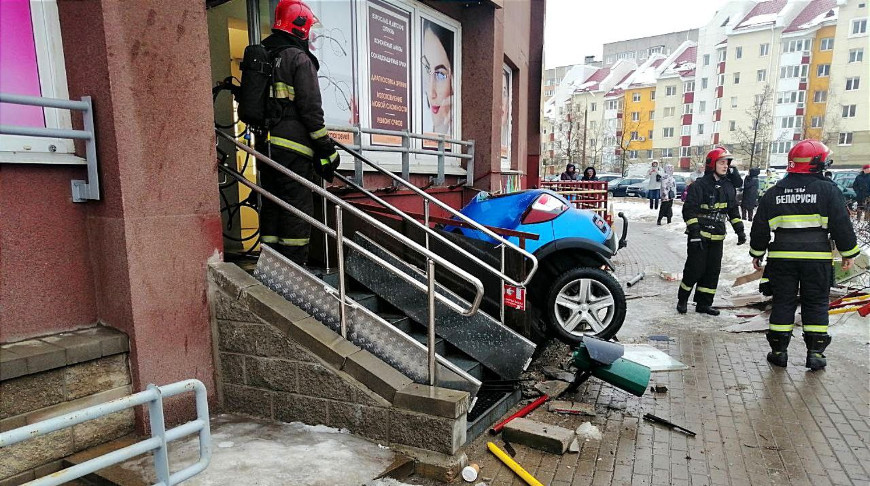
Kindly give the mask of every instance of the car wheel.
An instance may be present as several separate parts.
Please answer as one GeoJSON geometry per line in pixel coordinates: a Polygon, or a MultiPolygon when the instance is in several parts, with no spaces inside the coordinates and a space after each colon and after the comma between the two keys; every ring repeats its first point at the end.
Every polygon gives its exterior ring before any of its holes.
{"type": "Polygon", "coordinates": [[[570,269],[558,277],[548,293],[547,304],[547,323],[551,332],[560,340],[569,344],[578,344],[584,335],[589,335],[606,340],[612,338],[622,326],[626,312],[626,300],[622,288],[612,275],[601,269],[586,267],[570,269]]]}

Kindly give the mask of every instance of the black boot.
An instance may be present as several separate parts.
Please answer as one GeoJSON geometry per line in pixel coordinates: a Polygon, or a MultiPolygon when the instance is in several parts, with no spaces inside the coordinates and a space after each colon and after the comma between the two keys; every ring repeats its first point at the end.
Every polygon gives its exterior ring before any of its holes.
{"type": "Polygon", "coordinates": [[[712,306],[700,305],[696,305],[696,312],[698,313],[702,313],[707,314],[712,316],[716,316],[720,315],[720,311],[711,307],[712,306]]]}
{"type": "Polygon", "coordinates": [[[826,368],[826,359],[823,353],[826,348],[831,342],[831,336],[826,333],[805,332],[803,335],[805,343],[807,347],[807,354],[806,367],[814,371],[826,368]]]}
{"type": "Polygon", "coordinates": [[[686,314],[687,312],[687,302],[683,301],[678,301],[677,306],[676,304],[676,309],[679,314],[686,314]]]}
{"type": "Polygon", "coordinates": [[[766,336],[772,350],[767,355],[767,361],[776,366],[781,367],[786,367],[788,362],[787,350],[792,334],[791,332],[779,331],[768,331],[766,336]]]}

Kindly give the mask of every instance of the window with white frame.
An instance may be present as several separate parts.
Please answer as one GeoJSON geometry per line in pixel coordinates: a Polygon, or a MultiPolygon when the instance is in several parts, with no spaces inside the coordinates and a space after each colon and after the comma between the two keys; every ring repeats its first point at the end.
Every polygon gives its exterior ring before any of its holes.
{"type": "Polygon", "coordinates": [[[654,130],[648,130],[648,134],[647,136],[648,140],[652,140],[654,135],[654,130]]]}
{"type": "Polygon", "coordinates": [[[811,128],[821,128],[824,124],[824,116],[813,116],[811,119],[811,128]]]}
{"type": "Polygon", "coordinates": [[[734,96],[732,97],[731,98],[731,106],[732,108],[736,108],[738,105],[738,97],[734,96]]]}
{"type": "Polygon", "coordinates": [[[672,127],[667,127],[662,129],[662,134],[663,138],[672,138],[674,135],[674,128],[672,127]]]}
{"type": "Polygon", "coordinates": [[[783,52],[793,52],[810,51],[812,41],[809,39],[799,39],[795,40],[791,40],[783,43],[783,52]]]}
{"type": "Polygon", "coordinates": [[[650,93],[650,100],[655,100],[656,92],[655,90],[651,90],[650,93]]]}
{"type": "Polygon", "coordinates": [[[857,105],[853,104],[849,105],[842,105],[842,117],[845,118],[852,118],[856,116],[856,113],[857,105]]]}
{"type": "Polygon", "coordinates": [[[691,125],[682,125],[681,128],[681,136],[687,136],[691,135],[691,125]]]}
{"type": "Polygon", "coordinates": [[[761,94],[755,94],[754,97],[754,106],[758,106],[764,103],[764,96],[761,94]]]}
{"type": "Polygon", "coordinates": [[[739,46],[735,48],[735,58],[737,59],[741,59],[742,57],[742,47],[739,46]]]}
{"type": "Polygon", "coordinates": [[[588,126],[590,130],[596,130],[597,128],[597,122],[593,120],[594,121],[590,121],[588,126]]]}
{"type": "Polygon", "coordinates": [[[732,120],[730,120],[729,123],[729,131],[734,132],[732,131],[736,131],[736,121],[732,120]]]}
{"type": "Polygon", "coordinates": [[[864,48],[857,48],[855,49],[849,49],[849,63],[856,62],[863,62],[863,56],[864,48]]]}
{"type": "Polygon", "coordinates": [[[631,113],[631,117],[632,121],[639,121],[639,112],[636,111],[631,113]]]}
{"type": "Polygon", "coordinates": [[[700,135],[704,134],[704,124],[701,123],[697,125],[698,134],[700,135]]]}
{"type": "Polygon", "coordinates": [[[670,117],[675,115],[675,107],[665,107],[663,111],[663,116],[666,117],[670,117]]]}
{"type": "Polygon", "coordinates": [[[780,126],[784,129],[795,128],[802,128],[802,117],[798,116],[786,116],[781,118],[780,126]]]}
{"type": "Polygon", "coordinates": [[[632,101],[634,102],[638,102],[641,101],[641,97],[640,93],[633,93],[632,97],[632,101]]]}
{"type": "Polygon", "coordinates": [[[722,99],[720,98],[716,98],[714,102],[714,110],[720,110],[721,108],[721,103],[722,99]]]}
{"type": "Polygon", "coordinates": [[[630,139],[631,141],[635,141],[639,139],[639,134],[637,131],[634,131],[630,132],[630,139]]]}
{"type": "Polygon", "coordinates": [[[629,150],[628,153],[628,157],[633,160],[638,158],[638,150],[629,150]]]}
{"type": "Polygon", "coordinates": [[[691,147],[687,146],[682,146],[684,147],[680,147],[680,153],[681,157],[690,157],[691,155],[691,147]]]}
{"type": "Polygon", "coordinates": [[[666,96],[672,96],[676,95],[676,90],[677,92],[676,86],[667,86],[666,89],[666,96]]]}
{"type": "Polygon", "coordinates": [[[699,101],[699,106],[698,113],[705,113],[706,111],[706,101],[699,101]]]}
{"type": "Polygon", "coordinates": [[[833,49],[834,42],[834,38],[833,37],[829,37],[827,38],[822,38],[820,42],[820,51],[828,51],[833,49]]]}
{"type": "Polygon", "coordinates": [[[815,90],[813,96],[813,102],[816,103],[822,103],[826,102],[827,98],[827,90],[815,90]]]}
{"type": "Polygon", "coordinates": [[[723,62],[726,61],[727,57],[726,49],[725,48],[721,48],[723,49],[719,50],[718,57],[719,62],[723,62]]]}
{"type": "MultiPolygon", "coordinates": [[[[35,1],[20,0],[16,1],[2,0],[0,7],[2,14],[2,27],[0,33],[0,84],[4,93],[39,97],[69,99],[57,3],[55,0],[35,1]]],[[[11,135],[0,135],[0,160],[11,162],[50,164],[55,163],[71,163],[69,155],[75,152],[73,140],[11,135]],[[29,154],[44,154],[34,159],[29,154]]],[[[70,111],[33,106],[0,104],[0,125],[34,128],[65,129],[72,129],[70,111]]]]}
{"type": "Polygon", "coordinates": [[[764,43],[759,45],[759,56],[762,57],[767,56],[769,53],[770,44],[768,43],[764,43]]]}
{"type": "Polygon", "coordinates": [[[758,82],[762,82],[766,81],[767,70],[765,69],[759,69],[761,70],[757,70],[757,80],[758,82]]]}
{"type": "Polygon", "coordinates": [[[707,89],[708,85],[708,78],[704,77],[706,78],[701,78],[701,89],[707,89]]]}
{"type": "Polygon", "coordinates": [[[720,121],[714,121],[712,125],[712,132],[715,133],[719,133],[720,129],[720,121]]]}
{"type": "Polygon", "coordinates": [[[683,89],[684,87],[684,93],[694,92],[695,85],[694,81],[686,81],[688,82],[684,82],[683,89]]]}
{"type": "Polygon", "coordinates": [[[662,149],[661,150],[661,157],[664,158],[673,158],[674,154],[673,148],[664,148],[662,149]]]}
{"type": "Polygon", "coordinates": [[[703,57],[703,66],[708,66],[710,63],[710,55],[708,54],[704,54],[703,57]]]}
{"type": "Polygon", "coordinates": [[[826,77],[830,75],[830,64],[819,64],[817,67],[817,76],[820,77],[826,77]]]}
{"type": "Polygon", "coordinates": [[[609,110],[615,110],[619,109],[620,105],[619,100],[610,100],[606,101],[606,109],[609,110]]]}
{"type": "Polygon", "coordinates": [[[650,110],[649,113],[649,120],[654,120],[655,118],[655,112],[654,110],[650,110]]]}
{"type": "Polygon", "coordinates": [[[723,86],[725,82],[725,74],[719,74],[717,78],[717,86],[723,86]]]}
{"type": "Polygon", "coordinates": [[[839,135],[838,140],[838,144],[841,145],[851,145],[852,143],[852,132],[840,132],[839,135]]]}
{"type": "Polygon", "coordinates": [[[845,91],[849,91],[858,90],[859,88],[859,84],[860,78],[858,77],[851,77],[846,79],[845,91]]]}
{"type": "Polygon", "coordinates": [[[806,65],[795,65],[791,66],[780,66],[780,79],[803,77],[807,76],[806,75],[806,65]]]}
{"type": "Polygon", "coordinates": [[[733,84],[739,84],[740,80],[740,74],[739,72],[735,72],[734,74],[733,72],[733,84]]]}
{"type": "Polygon", "coordinates": [[[684,104],[683,105],[683,114],[692,114],[693,112],[693,105],[690,103],[686,103],[684,104]]]}
{"type": "Polygon", "coordinates": [[[784,154],[789,152],[794,145],[794,141],[781,141],[777,142],[771,142],[771,153],[776,154],[784,154]]]}
{"type": "Polygon", "coordinates": [[[867,31],[867,18],[861,19],[853,19],[852,24],[851,35],[856,35],[865,34],[867,31]]]}

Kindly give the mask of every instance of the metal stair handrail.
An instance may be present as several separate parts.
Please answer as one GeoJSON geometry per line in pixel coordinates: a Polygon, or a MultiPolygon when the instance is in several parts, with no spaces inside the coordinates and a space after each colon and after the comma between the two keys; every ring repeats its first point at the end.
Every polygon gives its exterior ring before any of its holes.
{"type": "MultiPolygon", "coordinates": [[[[423,198],[426,204],[425,208],[428,214],[428,204],[432,203],[456,217],[467,223],[479,231],[494,239],[502,245],[501,269],[496,269],[472,256],[451,242],[449,243],[467,256],[472,258],[486,269],[504,281],[519,286],[525,286],[530,282],[537,270],[538,266],[537,258],[532,254],[446,204],[390,171],[373,162],[360,153],[335,139],[335,145],[379,172],[389,177],[397,183],[402,185],[423,198]],[[504,273],[504,248],[509,248],[521,255],[532,263],[532,267],[524,280],[515,280],[504,273]]],[[[342,181],[360,191],[368,197],[378,202],[402,217],[419,225],[417,221],[358,185],[347,178],[339,175],[342,181]]],[[[443,241],[448,241],[439,234],[433,232],[443,241]]],[[[425,229],[429,231],[427,219],[425,229]]]]}
{"type": "Polygon", "coordinates": [[[211,459],[212,449],[206,386],[201,381],[194,379],[190,379],[162,386],[148,385],[144,391],[128,396],[51,418],[26,426],[0,433],[0,449],[34,438],[144,404],[148,406],[151,433],[151,437],[27,483],[33,486],[54,486],[66,483],[148,452],[153,452],[155,473],[158,482],[154,486],[169,486],[181,483],[206,469],[211,459]],[[163,411],[163,398],[188,392],[194,392],[197,418],[182,425],[166,430],[163,411]],[[199,461],[173,473],[170,472],[168,443],[195,433],[199,434],[199,461]]]}
{"type": "MultiPolygon", "coordinates": [[[[405,237],[405,236],[318,185],[291,171],[275,161],[254,149],[238,141],[232,136],[216,128],[215,131],[218,136],[227,140],[238,148],[306,187],[313,192],[336,205],[336,222],[341,222],[341,211],[347,211],[423,256],[432,264],[436,263],[464,280],[475,288],[475,296],[465,309],[446,296],[430,290],[435,288],[432,284],[424,285],[350,239],[343,236],[339,224],[336,225],[338,231],[289,204],[252,182],[241,174],[221,164],[217,166],[242,184],[307,222],[317,229],[341,242],[338,249],[343,252],[343,246],[349,246],[421,291],[434,294],[429,299],[437,299],[456,312],[466,316],[474,315],[478,310],[484,294],[484,288],[480,279],[425,247],[405,237]]],[[[343,260],[338,258],[339,278],[343,281],[343,260]]],[[[345,325],[345,317],[342,304],[342,335],[346,338],[345,325]]],[[[341,301],[344,305],[344,285],[340,285],[341,301]]]]}

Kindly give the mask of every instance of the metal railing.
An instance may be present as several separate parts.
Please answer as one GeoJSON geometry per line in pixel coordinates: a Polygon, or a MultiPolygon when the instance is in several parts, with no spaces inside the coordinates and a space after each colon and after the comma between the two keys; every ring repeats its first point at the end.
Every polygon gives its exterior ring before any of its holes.
{"type": "Polygon", "coordinates": [[[154,465],[157,481],[156,486],[171,486],[182,482],[205,470],[211,459],[211,440],[206,388],[199,380],[191,379],[163,386],[148,385],[145,391],[49,419],[27,426],[0,433],[0,448],[9,446],[117,412],[144,404],[148,405],[151,433],[150,438],[67,468],[26,484],[30,486],[51,486],[60,485],[140,455],[153,451],[154,465]],[[165,430],[163,410],[163,398],[180,394],[191,391],[195,394],[197,419],[171,429],[165,430]],[[197,462],[174,473],[170,473],[168,453],[168,443],[195,433],[199,434],[200,455],[197,462]]]}
{"type": "Polygon", "coordinates": [[[86,145],[87,180],[71,180],[73,202],[83,202],[100,199],[100,192],[92,101],[88,96],[82,97],[81,101],[39,97],[0,93],[0,103],[4,103],[81,111],[83,115],[83,130],[60,129],[40,127],[30,127],[6,125],[0,125],[0,134],[49,138],[56,138],[84,140],[86,145]]]}
{"type": "Polygon", "coordinates": [[[318,185],[297,174],[252,148],[237,141],[233,136],[216,129],[217,136],[223,138],[259,161],[268,165],[335,205],[336,230],[275,196],[249,180],[242,174],[221,164],[219,168],[242,184],[308,223],[336,241],[338,257],[340,330],[342,337],[347,338],[347,325],[346,310],[347,300],[344,276],[344,247],[348,246],[429,296],[429,337],[427,341],[429,368],[429,384],[434,385],[437,380],[435,362],[435,341],[434,337],[435,315],[435,300],[441,302],[452,310],[466,316],[475,314],[478,310],[484,294],[483,284],[478,278],[425,247],[407,238],[402,234],[318,185]],[[343,211],[348,212],[424,257],[427,262],[427,284],[425,285],[342,234],[343,211]],[[449,298],[435,291],[435,263],[468,283],[474,288],[475,294],[471,304],[460,297],[453,297],[468,305],[464,308],[449,298]]]}
{"type": "MultiPolygon", "coordinates": [[[[351,133],[354,139],[353,145],[341,146],[360,152],[368,151],[402,153],[401,166],[402,178],[408,181],[410,177],[410,154],[437,156],[437,169],[434,184],[439,185],[444,184],[445,178],[446,158],[452,158],[466,160],[466,186],[472,186],[474,175],[474,152],[475,144],[473,140],[468,141],[448,138],[442,134],[430,135],[413,133],[406,131],[396,131],[368,128],[357,126],[327,126],[328,131],[336,132],[351,133]],[[362,145],[362,134],[401,138],[401,146],[377,145],[362,145]],[[411,147],[411,139],[433,142],[437,143],[437,148],[428,148],[418,149],[411,147]],[[446,149],[448,144],[467,149],[467,153],[448,151],[446,149]]],[[[363,161],[355,157],[353,182],[361,185],[363,181],[363,161]]]]}

